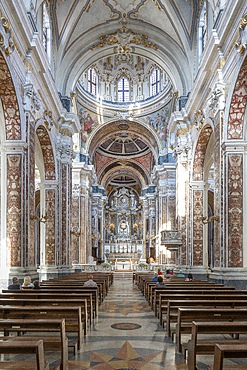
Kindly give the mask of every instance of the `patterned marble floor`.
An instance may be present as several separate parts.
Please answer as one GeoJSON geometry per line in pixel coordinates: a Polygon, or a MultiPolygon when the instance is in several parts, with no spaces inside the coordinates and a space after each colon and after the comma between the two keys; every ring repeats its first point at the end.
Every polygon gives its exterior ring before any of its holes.
{"type": "Polygon", "coordinates": [[[132,273],[129,277],[121,278],[120,272],[119,277],[115,279],[106,298],[100,308],[99,315],[93,326],[84,341],[83,349],[77,354],[75,358],[69,360],[69,370],[82,370],[86,369],[105,370],[132,370],[136,369],[151,370],[159,370],[163,369],[172,370],[186,370],[186,363],[182,356],[175,353],[175,347],[170,338],[166,337],[163,329],[141,293],[132,281],[132,273]]]}

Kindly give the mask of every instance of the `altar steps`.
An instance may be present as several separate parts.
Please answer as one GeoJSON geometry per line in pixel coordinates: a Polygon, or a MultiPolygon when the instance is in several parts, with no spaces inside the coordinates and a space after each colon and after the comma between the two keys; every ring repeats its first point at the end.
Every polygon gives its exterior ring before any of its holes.
{"type": "Polygon", "coordinates": [[[133,280],[133,273],[132,271],[128,271],[124,270],[126,271],[116,270],[118,271],[114,271],[113,279],[116,281],[117,280],[133,280]]]}

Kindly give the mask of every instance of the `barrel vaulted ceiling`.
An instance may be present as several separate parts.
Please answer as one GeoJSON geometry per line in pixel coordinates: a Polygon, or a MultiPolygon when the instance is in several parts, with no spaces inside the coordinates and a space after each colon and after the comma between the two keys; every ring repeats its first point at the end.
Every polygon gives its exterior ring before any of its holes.
{"type": "MultiPolygon", "coordinates": [[[[54,58],[55,66],[55,79],[58,91],[65,96],[70,96],[75,89],[83,72],[92,65],[105,58],[114,56],[116,52],[116,47],[126,44],[127,37],[134,55],[145,58],[158,65],[167,73],[178,96],[183,96],[189,93],[193,78],[192,74],[195,58],[194,52],[196,21],[200,1],[192,0],[50,0],[57,53],[54,58]]],[[[153,130],[145,130],[136,122],[125,122],[126,129],[120,127],[121,121],[111,122],[110,128],[105,125],[90,137],[88,148],[90,158],[95,167],[99,183],[107,188],[123,184],[132,184],[138,191],[149,184],[153,167],[157,162],[159,151],[156,136],[149,133],[153,130]]]]}

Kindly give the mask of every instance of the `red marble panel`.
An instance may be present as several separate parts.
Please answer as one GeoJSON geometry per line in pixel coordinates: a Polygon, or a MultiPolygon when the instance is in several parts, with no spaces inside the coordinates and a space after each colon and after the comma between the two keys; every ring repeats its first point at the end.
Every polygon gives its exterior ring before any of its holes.
{"type": "Polygon", "coordinates": [[[243,132],[244,116],[246,107],[247,97],[247,56],[240,70],[233,94],[230,109],[228,125],[227,134],[228,132],[228,139],[243,139],[243,132]]]}
{"type": "Polygon", "coordinates": [[[62,225],[62,233],[61,244],[62,262],[61,260],[62,265],[65,265],[67,261],[66,255],[67,247],[66,249],[67,243],[66,231],[67,229],[67,218],[68,210],[67,206],[68,200],[67,193],[68,195],[68,189],[67,187],[69,183],[68,181],[67,174],[67,166],[64,162],[62,165],[62,211],[61,209],[62,217],[62,221],[61,219],[62,225]]]}
{"type": "MultiPolygon", "coordinates": [[[[27,215],[26,220],[28,220],[30,216],[35,214],[35,136],[34,123],[30,123],[30,118],[28,114],[26,114],[26,127],[28,142],[28,152],[26,166],[26,200],[29,205],[27,208],[27,215]]],[[[35,260],[35,222],[31,219],[29,227],[29,234],[26,235],[26,240],[25,244],[29,246],[26,249],[26,260],[24,263],[29,266],[34,266],[38,259],[36,255],[36,262],[35,260]]],[[[39,247],[37,252],[39,254],[39,247]]]]}
{"type": "Polygon", "coordinates": [[[16,94],[15,89],[9,69],[3,56],[0,51],[0,98],[2,102],[4,114],[5,122],[5,126],[6,140],[21,140],[21,124],[19,108],[16,94]]]}
{"type": "Polygon", "coordinates": [[[228,221],[228,267],[243,267],[243,202],[243,156],[240,154],[232,154],[228,156],[228,221]]]}
{"type": "Polygon", "coordinates": [[[55,216],[56,212],[55,205],[56,194],[55,189],[48,189],[45,191],[46,203],[46,210],[48,218],[46,224],[46,242],[45,259],[45,263],[48,265],[54,265],[56,261],[55,248],[55,243],[56,237],[55,233],[56,227],[55,216]]]}
{"type": "Polygon", "coordinates": [[[7,157],[7,230],[8,252],[9,259],[7,262],[8,265],[13,266],[21,266],[21,249],[22,221],[21,223],[22,215],[21,210],[22,188],[22,156],[20,153],[19,155],[9,154],[7,157]]]}
{"type": "Polygon", "coordinates": [[[202,221],[203,211],[203,191],[201,190],[194,190],[193,193],[193,265],[196,266],[202,266],[203,264],[203,225],[202,221]]]}

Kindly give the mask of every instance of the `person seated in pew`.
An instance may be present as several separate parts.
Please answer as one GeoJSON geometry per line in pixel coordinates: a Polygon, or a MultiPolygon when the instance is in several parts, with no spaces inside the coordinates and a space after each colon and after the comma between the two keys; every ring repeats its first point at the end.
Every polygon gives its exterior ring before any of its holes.
{"type": "Polygon", "coordinates": [[[21,286],[19,283],[19,279],[17,277],[13,277],[12,280],[12,285],[11,283],[8,287],[9,290],[20,290],[21,286]]]}
{"type": "Polygon", "coordinates": [[[97,288],[97,284],[93,279],[93,275],[91,274],[89,275],[88,276],[88,281],[85,282],[83,286],[88,287],[94,287],[96,286],[97,288]]]}
{"type": "Polygon", "coordinates": [[[158,276],[158,280],[156,284],[156,287],[165,287],[166,285],[164,281],[163,282],[163,277],[162,276],[158,276]]]}
{"type": "Polygon", "coordinates": [[[163,274],[160,268],[158,268],[158,275],[163,275],[163,274]]]}
{"type": "Polygon", "coordinates": [[[21,287],[22,288],[33,288],[34,286],[34,285],[31,281],[31,277],[29,276],[25,276],[24,279],[24,281],[21,287]]]}
{"type": "Polygon", "coordinates": [[[155,274],[153,278],[151,279],[153,282],[157,282],[158,280],[158,273],[155,272],[155,274]]]}
{"type": "Polygon", "coordinates": [[[179,273],[177,275],[178,278],[185,278],[185,276],[182,271],[183,270],[179,270],[179,273]]]}
{"type": "Polygon", "coordinates": [[[192,273],[189,273],[187,279],[186,277],[185,281],[193,281],[193,277],[192,273]]]}
{"type": "Polygon", "coordinates": [[[36,279],[33,283],[34,286],[33,289],[37,289],[37,290],[41,289],[40,284],[41,283],[37,280],[36,279]]]}

